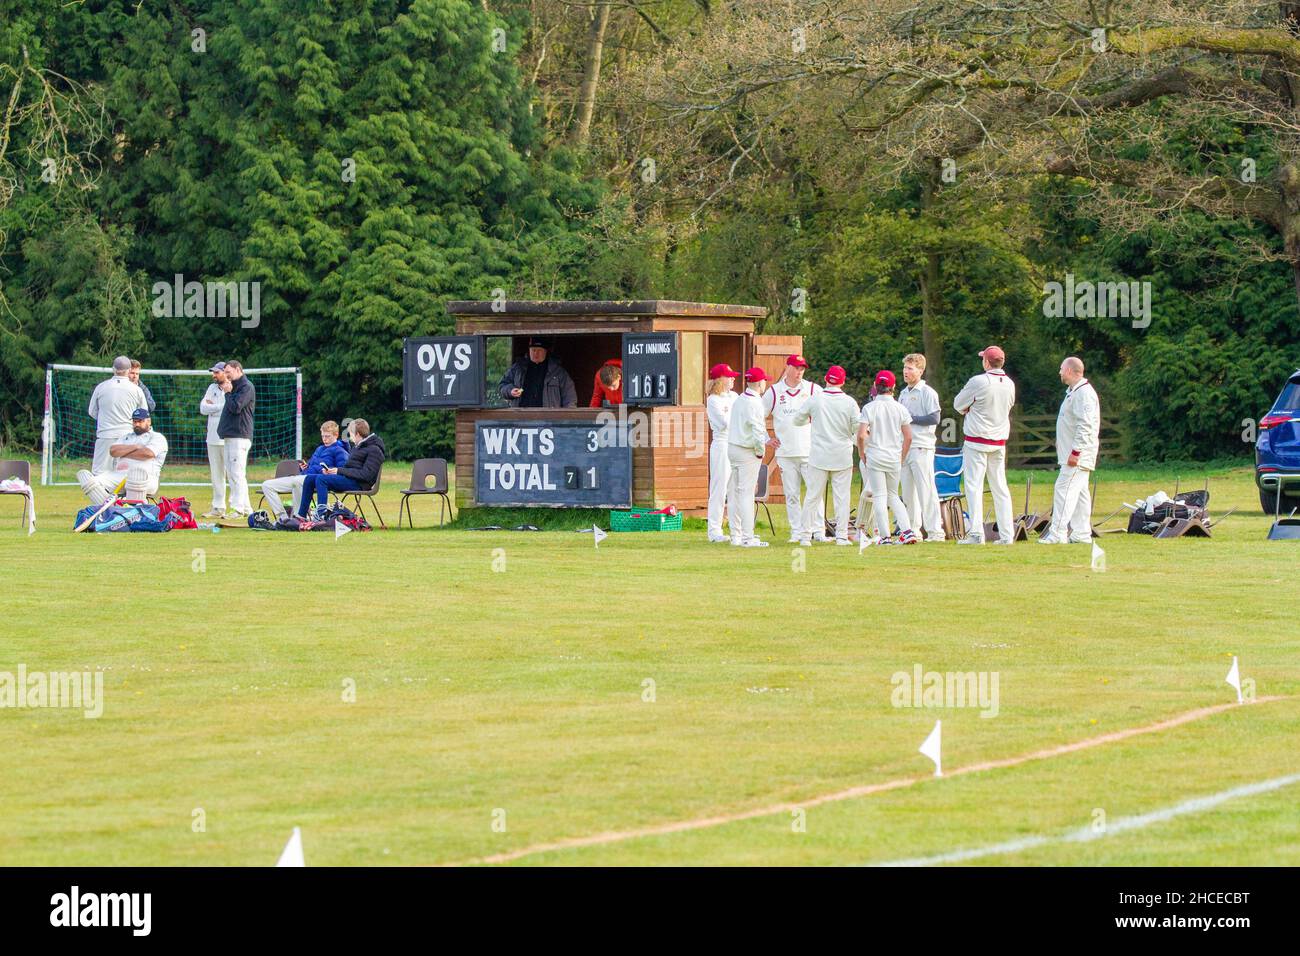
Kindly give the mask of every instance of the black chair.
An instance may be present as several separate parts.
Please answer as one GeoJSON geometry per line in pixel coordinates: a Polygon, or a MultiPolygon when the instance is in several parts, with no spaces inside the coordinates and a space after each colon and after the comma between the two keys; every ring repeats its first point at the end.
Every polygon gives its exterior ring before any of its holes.
{"type": "Polygon", "coordinates": [[[413,520],[409,498],[416,495],[440,495],[440,527],[445,521],[444,515],[454,512],[448,496],[449,485],[447,460],[439,458],[427,458],[414,461],[410,487],[401,492],[401,503],[399,507],[399,528],[404,507],[409,525],[413,529],[413,520]],[[434,483],[430,486],[429,481],[432,477],[434,483]]]}
{"type": "Polygon", "coordinates": [[[383,468],[382,463],[374,483],[370,488],[353,491],[335,491],[336,501],[341,505],[346,506],[347,499],[351,498],[355,500],[355,512],[364,517],[365,513],[362,498],[369,498],[372,507],[383,528],[386,530],[386,525],[375,500],[375,495],[379,492],[382,482],[382,474],[383,468]]]}
{"type": "MultiPolygon", "coordinates": [[[[303,474],[299,466],[299,462],[296,460],[284,459],[277,464],[274,479],[289,477],[296,477],[303,474]]],[[[266,503],[264,494],[259,497],[258,507],[254,511],[264,510],[262,506],[266,503]]]]}
{"type": "Polygon", "coordinates": [[[771,515],[766,500],[768,496],[769,474],[768,465],[765,463],[760,465],[755,494],[755,503],[762,506],[768,520],[771,533],[775,537],[775,530],[771,515]]]}
{"type": "MultiPolygon", "coordinates": [[[[25,460],[0,460],[0,480],[15,478],[20,479],[31,487],[30,463],[25,460]]],[[[27,494],[21,492],[0,490],[0,494],[9,495],[17,495],[23,498],[23,508],[20,520],[20,527],[27,523],[29,510],[31,502],[27,494]]]]}

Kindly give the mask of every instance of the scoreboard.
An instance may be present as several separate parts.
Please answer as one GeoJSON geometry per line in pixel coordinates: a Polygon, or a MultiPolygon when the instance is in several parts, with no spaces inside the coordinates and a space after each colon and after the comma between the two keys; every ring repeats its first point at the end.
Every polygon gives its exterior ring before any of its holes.
{"type": "Polygon", "coordinates": [[[484,406],[486,396],[485,349],[483,336],[410,337],[403,341],[403,400],[405,410],[484,406]]]}
{"type": "Polygon", "coordinates": [[[677,403],[678,378],[678,348],[676,332],[650,332],[646,333],[624,333],[623,338],[623,397],[626,404],[639,406],[660,405],[673,405],[677,403]]]}
{"type": "Polygon", "coordinates": [[[547,421],[496,419],[475,422],[475,504],[484,506],[628,508],[632,503],[632,450],[627,439],[627,425],[584,421],[547,421]]]}

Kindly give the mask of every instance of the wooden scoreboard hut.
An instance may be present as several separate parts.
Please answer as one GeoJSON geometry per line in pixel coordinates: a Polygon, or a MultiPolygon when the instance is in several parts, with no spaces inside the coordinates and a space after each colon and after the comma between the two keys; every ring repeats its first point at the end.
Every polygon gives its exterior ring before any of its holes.
{"type": "MultiPolygon", "coordinates": [[[[451,301],[446,308],[455,319],[455,336],[409,338],[404,347],[404,390],[407,409],[455,408],[455,495],[458,508],[485,506],[617,507],[674,505],[685,514],[707,510],[709,432],[705,407],[709,367],[725,361],[738,371],[760,364],[774,378],[783,369],[786,356],[801,349],[801,336],[755,336],[754,326],[768,311],[760,307],[659,300],[623,301],[506,301],[451,301]],[[578,401],[575,408],[513,408],[499,395],[498,385],[509,367],[526,354],[528,340],[537,335],[549,341],[549,355],[563,366],[574,382],[578,401]],[[607,360],[622,359],[624,406],[589,408],[596,373],[607,360]]],[[[781,500],[775,472],[770,500],[781,500]]]]}

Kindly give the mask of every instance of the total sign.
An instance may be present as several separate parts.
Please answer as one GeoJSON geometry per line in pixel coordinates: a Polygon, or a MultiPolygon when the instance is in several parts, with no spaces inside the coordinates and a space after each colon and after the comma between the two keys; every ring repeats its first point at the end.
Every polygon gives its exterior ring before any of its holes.
{"type": "Polygon", "coordinates": [[[464,407],[481,407],[485,402],[484,343],[483,336],[442,336],[438,337],[413,337],[405,339],[403,345],[403,393],[405,409],[464,407]]]}
{"type": "Polygon", "coordinates": [[[601,425],[586,421],[512,421],[499,419],[475,422],[475,502],[479,505],[566,507],[630,507],[632,494],[631,471],[631,449],[625,425],[601,425]]]}

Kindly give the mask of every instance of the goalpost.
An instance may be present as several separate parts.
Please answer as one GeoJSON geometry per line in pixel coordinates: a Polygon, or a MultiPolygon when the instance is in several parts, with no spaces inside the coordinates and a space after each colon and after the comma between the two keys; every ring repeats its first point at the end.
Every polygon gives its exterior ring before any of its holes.
{"type": "MultiPolygon", "coordinates": [[[[112,368],[62,364],[47,365],[42,441],[41,485],[75,485],[76,470],[89,467],[95,443],[96,424],[87,412],[93,388],[113,374],[112,368]]],[[[186,369],[141,369],[140,382],[149,389],[157,405],[152,414],[152,427],[168,439],[169,450],[163,471],[162,486],[183,487],[208,486],[207,419],[198,406],[212,379],[209,371],[186,369]]],[[[248,460],[302,459],[302,376],[300,367],[248,368],[244,371],[256,389],[253,442],[248,460]]]]}

